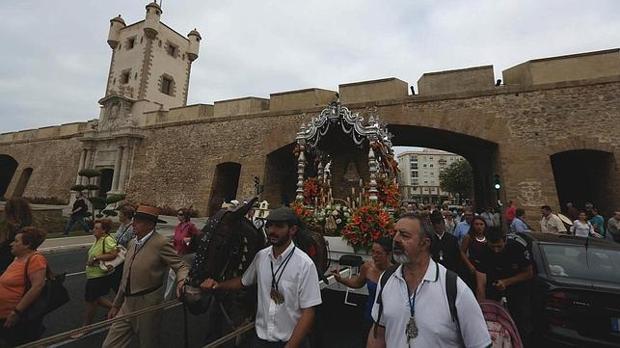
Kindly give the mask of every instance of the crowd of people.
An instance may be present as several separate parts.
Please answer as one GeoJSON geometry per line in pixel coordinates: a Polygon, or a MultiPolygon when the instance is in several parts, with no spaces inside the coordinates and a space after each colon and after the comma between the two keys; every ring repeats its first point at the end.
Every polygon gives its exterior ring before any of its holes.
{"type": "MultiPolygon", "coordinates": [[[[351,288],[367,287],[369,295],[365,313],[368,347],[447,346],[487,347],[492,341],[478,302],[489,299],[505,304],[516,324],[524,344],[530,342],[532,331],[530,288],[534,273],[526,243],[517,233],[527,233],[534,230],[526,223],[524,210],[511,201],[502,214],[491,207],[477,212],[470,206],[454,209],[413,204],[404,205],[396,221],[394,238],[383,237],[373,244],[370,260],[363,264],[358,275],[347,279],[334,272],[335,280],[351,288]]],[[[190,220],[190,210],[177,210],[178,222],[171,242],[156,231],[156,224],[163,222],[156,207],[123,205],[119,209],[119,226],[114,234],[111,219],[93,220],[92,233],[95,239],[88,251],[84,266],[87,280],[84,291],[84,326],[91,324],[98,307],[106,308],[108,319],[162,303],[165,299],[180,296],[194,253],[192,240],[202,233],[190,220]]],[[[200,286],[206,292],[233,291],[257,285],[256,347],[306,347],[315,316],[314,307],[322,303],[317,272],[312,260],[292,241],[303,225],[291,209],[285,207],[272,210],[263,222],[269,246],[259,252],[242,276],[224,281],[206,279],[200,286]]],[[[27,202],[21,199],[10,199],[5,206],[5,218],[8,223],[8,230],[0,235],[0,340],[11,346],[38,339],[44,331],[42,319],[25,321],[20,319],[41,292],[49,269],[46,258],[36,250],[45,241],[46,231],[32,226],[32,213],[27,202]]],[[[619,241],[620,211],[606,222],[595,207],[588,204],[582,212],[569,205],[567,215],[572,221],[570,225],[548,206],[541,206],[540,232],[549,233],[565,233],[586,237],[608,238],[619,241]]],[[[153,311],[135,318],[119,320],[113,323],[103,343],[103,347],[127,347],[136,336],[141,346],[156,347],[159,343],[158,334],[162,311],[153,311]]],[[[81,222],[74,215],[81,210],[79,203],[73,210],[68,225],[81,222]]],[[[76,339],[87,332],[81,329],[72,336],[76,339]]]]}

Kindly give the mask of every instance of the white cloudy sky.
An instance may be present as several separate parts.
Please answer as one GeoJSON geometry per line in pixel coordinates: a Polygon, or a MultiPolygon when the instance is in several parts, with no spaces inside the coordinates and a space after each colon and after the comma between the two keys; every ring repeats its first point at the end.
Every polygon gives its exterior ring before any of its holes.
{"type": "MultiPolygon", "coordinates": [[[[164,0],[162,20],[184,35],[196,26],[203,36],[201,55],[192,68],[189,103],[210,103],[217,100],[253,95],[267,98],[270,93],[313,87],[336,90],[339,84],[394,76],[413,84],[425,72],[493,64],[498,78],[502,70],[530,59],[620,47],[620,1],[616,0],[329,0],[164,0]]],[[[143,19],[146,0],[31,0],[9,1],[0,1],[0,43],[0,133],[95,118],[98,114],[97,100],[103,96],[111,52],[106,42],[110,18],[120,13],[128,24],[143,19]]]]}

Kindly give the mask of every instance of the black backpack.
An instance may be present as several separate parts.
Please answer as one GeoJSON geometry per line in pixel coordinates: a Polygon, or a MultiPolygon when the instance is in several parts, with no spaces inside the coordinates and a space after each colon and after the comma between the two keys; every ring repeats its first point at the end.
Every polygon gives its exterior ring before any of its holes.
{"type": "MultiPolygon", "coordinates": [[[[446,294],[448,301],[452,321],[455,322],[460,332],[460,325],[456,306],[457,284],[457,279],[458,277],[456,273],[446,269],[446,281],[445,279],[446,294]]],[[[380,283],[381,287],[378,294],[376,302],[379,306],[379,310],[376,323],[374,324],[373,334],[376,339],[377,331],[377,327],[379,324],[383,311],[382,292],[387,282],[399,266],[398,264],[390,267],[385,270],[380,279],[380,283]]]]}

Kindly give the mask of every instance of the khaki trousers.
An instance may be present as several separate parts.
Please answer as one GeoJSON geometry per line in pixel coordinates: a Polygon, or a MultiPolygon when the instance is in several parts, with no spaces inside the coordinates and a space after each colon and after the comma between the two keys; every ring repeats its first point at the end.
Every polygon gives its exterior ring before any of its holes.
{"type": "MultiPolygon", "coordinates": [[[[137,335],[139,340],[139,346],[145,348],[158,347],[160,342],[159,335],[162,315],[162,311],[158,310],[144,314],[136,318],[122,320],[115,323],[111,326],[102,347],[107,348],[129,347],[133,337],[137,335]]],[[[119,311],[118,316],[133,312],[151,306],[162,303],[162,288],[144,296],[126,297],[119,311]]]]}

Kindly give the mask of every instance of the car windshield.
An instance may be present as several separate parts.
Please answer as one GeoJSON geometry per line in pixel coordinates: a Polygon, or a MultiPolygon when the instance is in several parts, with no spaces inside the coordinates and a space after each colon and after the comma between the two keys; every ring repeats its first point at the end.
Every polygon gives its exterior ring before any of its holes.
{"type": "Polygon", "coordinates": [[[550,275],[558,277],[574,278],[586,280],[620,283],[620,250],[606,249],[598,248],[591,246],[586,250],[585,246],[575,245],[544,245],[542,248],[548,263],[550,275]]]}

